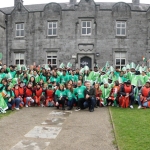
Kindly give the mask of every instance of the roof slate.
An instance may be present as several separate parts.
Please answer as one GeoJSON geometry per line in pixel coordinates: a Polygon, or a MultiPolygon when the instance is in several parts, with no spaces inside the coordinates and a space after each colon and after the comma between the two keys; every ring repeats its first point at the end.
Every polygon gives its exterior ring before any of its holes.
{"type": "MultiPolygon", "coordinates": [[[[44,7],[48,4],[35,4],[33,5],[24,5],[26,9],[30,12],[43,11],[44,7]]],[[[135,6],[131,3],[127,3],[131,6],[131,10],[134,11],[147,11],[150,6],[150,4],[140,4],[139,6],[135,6]]],[[[97,5],[100,5],[100,9],[103,10],[112,10],[113,5],[117,3],[102,2],[96,2],[97,5]]],[[[63,10],[68,10],[72,9],[72,10],[74,9],[73,5],[71,5],[68,3],[59,3],[63,10]]],[[[6,14],[11,14],[11,13],[14,8],[15,7],[8,7],[4,8],[0,8],[0,10],[6,14]]]]}

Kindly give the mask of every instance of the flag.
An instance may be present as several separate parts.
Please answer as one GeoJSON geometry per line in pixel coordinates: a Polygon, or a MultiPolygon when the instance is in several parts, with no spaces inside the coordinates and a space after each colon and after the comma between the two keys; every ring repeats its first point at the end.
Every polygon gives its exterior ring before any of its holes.
{"type": "Polygon", "coordinates": [[[143,56],[142,58],[145,63],[147,61],[145,57],[143,56]]]}
{"type": "Polygon", "coordinates": [[[0,59],[1,61],[3,56],[1,52],[0,54],[0,59]]]}

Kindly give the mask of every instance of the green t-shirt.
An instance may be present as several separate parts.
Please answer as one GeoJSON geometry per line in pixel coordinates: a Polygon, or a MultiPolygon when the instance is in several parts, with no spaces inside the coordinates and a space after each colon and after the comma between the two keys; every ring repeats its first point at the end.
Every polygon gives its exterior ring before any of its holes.
{"type": "Polygon", "coordinates": [[[71,99],[75,98],[74,91],[74,89],[72,93],[70,90],[66,89],[66,92],[65,90],[66,94],[66,98],[67,96],[68,100],[73,100],[71,99]]]}
{"type": "MultiPolygon", "coordinates": [[[[65,90],[61,91],[62,90],[56,90],[55,95],[55,97],[56,95],[58,99],[59,98],[65,96],[66,96],[66,91],[65,90]]],[[[56,100],[57,102],[57,99],[56,100]]]]}
{"type": "Polygon", "coordinates": [[[78,98],[78,99],[83,98],[84,98],[84,92],[86,88],[85,86],[79,86],[81,87],[77,87],[74,92],[75,94],[78,98]]]}
{"type": "Polygon", "coordinates": [[[61,83],[65,83],[69,81],[69,75],[64,75],[66,76],[63,75],[61,76],[60,77],[60,81],[61,83]]]}
{"type": "Polygon", "coordinates": [[[50,82],[53,82],[60,83],[60,78],[58,77],[51,76],[50,78],[50,82]]]}

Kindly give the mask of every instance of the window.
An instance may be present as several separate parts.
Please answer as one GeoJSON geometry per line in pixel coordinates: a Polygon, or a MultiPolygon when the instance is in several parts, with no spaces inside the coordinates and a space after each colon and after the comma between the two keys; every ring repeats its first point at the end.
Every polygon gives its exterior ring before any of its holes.
{"type": "Polygon", "coordinates": [[[116,36],[126,36],[126,22],[124,21],[117,21],[116,24],[116,36]]]}
{"type": "Polygon", "coordinates": [[[126,66],[126,52],[116,52],[115,55],[115,66],[118,68],[122,69],[122,67],[126,66]]]}
{"type": "Polygon", "coordinates": [[[48,36],[57,36],[57,22],[48,22],[48,36]]]}
{"type": "Polygon", "coordinates": [[[52,67],[57,67],[57,52],[51,52],[47,53],[47,64],[49,64],[50,63],[52,67]]]}
{"type": "Polygon", "coordinates": [[[84,35],[91,35],[91,21],[82,21],[82,29],[81,34],[84,35]]]}
{"type": "Polygon", "coordinates": [[[20,24],[16,24],[16,37],[24,37],[24,23],[18,23],[20,24]]]}
{"type": "Polygon", "coordinates": [[[24,53],[14,53],[14,57],[15,63],[17,66],[18,64],[23,65],[25,64],[24,53]]]}

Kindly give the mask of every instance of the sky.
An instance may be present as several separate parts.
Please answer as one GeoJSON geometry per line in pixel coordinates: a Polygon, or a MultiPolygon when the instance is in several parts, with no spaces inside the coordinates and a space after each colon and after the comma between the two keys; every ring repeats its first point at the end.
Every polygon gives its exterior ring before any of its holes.
{"type": "MultiPolygon", "coordinates": [[[[24,0],[24,5],[39,4],[45,3],[56,2],[60,3],[63,2],[69,2],[69,0],[24,0]]],[[[14,5],[14,0],[0,0],[1,1],[0,4],[0,8],[6,7],[10,7],[14,5]]],[[[119,1],[123,2],[132,3],[132,0],[95,0],[95,2],[121,2],[119,1]]],[[[150,4],[150,0],[140,0],[140,3],[150,4]]],[[[78,3],[80,0],[77,0],[78,3]]]]}

